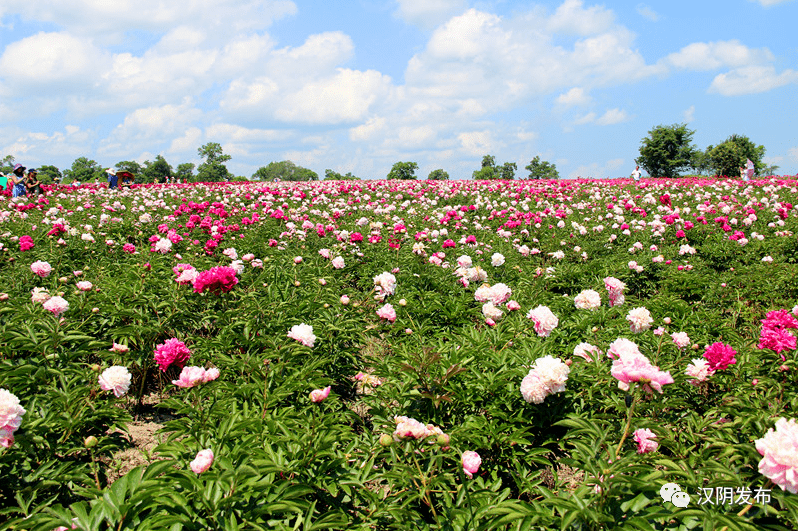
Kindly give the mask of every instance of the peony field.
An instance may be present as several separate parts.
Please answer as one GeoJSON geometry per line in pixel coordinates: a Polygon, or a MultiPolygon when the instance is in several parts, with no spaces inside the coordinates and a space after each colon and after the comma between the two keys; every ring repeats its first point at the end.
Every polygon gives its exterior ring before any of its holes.
{"type": "Polygon", "coordinates": [[[798,180],[771,177],[749,182],[733,179],[502,181],[323,181],[138,185],[119,191],[93,185],[48,187],[39,198],[0,198],[0,530],[408,530],[797,529],[798,516],[798,180]]]}

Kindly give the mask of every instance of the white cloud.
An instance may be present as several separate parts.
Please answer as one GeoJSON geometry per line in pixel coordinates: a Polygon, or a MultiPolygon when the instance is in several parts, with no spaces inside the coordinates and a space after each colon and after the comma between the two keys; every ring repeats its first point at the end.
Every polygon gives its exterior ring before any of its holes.
{"type": "Polygon", "coordinates": [[[371,117],[365,123],[350,129],[349,136],[350,140],[355,141],[368,141],[374,138],[379,133],[385,130],[387,120],[383,117],[371,117]]]}
{"type": "Polygon", "coordinates": [[[752,0],[750,1],[755,1],[761,4],[762,6],[767,7],[780,4],[780,3],[784,3],[789,1],[791,0],[752,0]]]}
{"type": "Polygon", "coordinates": [[[592,99],[583,88],[575,87],[564,93],[559,95],[556,100],[557,103],[566,107],[579,106],[583,106],[591,103],[592,99]]]}
{"type": "Polygon", "coordinates": [[[683,112],[683,122],[686,123],[690,123],[694,121],[695,106],[693,105],[683,112]]]}
{"type": "Polygon", "coordinates": [[[596,113],[590,112],[578,118],[574,122],[575,125],[581,125],[594,122],[596,119],[596,113]]]}
{"type": "Polygon", "coordinates": [[[798,161],[798,146],[789,149],[788,152],[789,155],[793,160],[798,161]]]}
{"type": "Polygon", "coordinates": [[[655,22],[659,20],[659,16],[650,6],[641,3],[637,5],[636,10],[638,14],[651,21],[655,22]]]}
{"type": "Polygon", "coordinates": [[[8,87],[17,87],[18,93],[24,93],[28,88],[45,86],[58,87],[60,93],[81,87],[92,87],[98,74],[109,61],[110,57],[88,41],[63,32],[55,33],[41,32],[8,45],[0,58],[0,73],[8,87]]]}
{"type": "Polygon", "coordinates": [[[171,153],[189,153],[196,154],[196,150],[201,146],[202,130],[197,127],[189,127],[182,136],[176,137],[171,143],[167,151],[171,153]]]}
{"type": "Polygon", "coordinates": [[[563,34],[592,35],[606,31],[611,27],[615,18],[613,12],[601,6],[595,6],[585,9],[583,0],[565,0],[557,9],[548,22],[549,31],[563,34]]]}
{"type": "Polygon", "coordinates": [[[701,42],[693,43],[683,48],[678,52],[668,55],[663,61],[668,64],[680,69],[703,71],[712,70],[723,67],[740,67],[774,61],[773,55],[767,48],[755,49],[749,48],[736,40],[705,43],[701,42]]]}
{"type": "Polygon", "coordinates": [[[446,20],[450,17],[465,10],[467,6],[467,0],[396,0],[399,5],[395,14],[406,22],[426,29],[430,29],[435,27],[446,20]]]}
{"type": "Polygon", "coordinates": [[[601,117],[596,120],[597,125],[612,125],[623,122],[628,120],[627,112],[621,109],[615,108],[606,111],[601,117]]]}
{"type": "Polygon", "coordinates": [[[68,125],[61,131],[56,131],[52,133],[11,131],[3,131],[0,135],[0,153],[13,155],[19,160],[25,154],[25,166],[33,167],[45,164],[52,164],[53,158],[60,156],[71,156],[86,155],[86,148],[93,143],[95,135],[93,131],[85,130],[75,126],[68,125]]]}
{"type": "Polygon", "coordinates": [[[785,85],[798,83],[798,71],[789,69],[776,74],[775,68],[770,65],[758,66],[754,65],[734,69],[729,72],[717,75],[713,80],[709,88],[709,93],[716,93],[726,96],[735,96],[765,92],[785,85]]]}
{"type": "Polygon", "coordinates": [[[489,131],[476,131],[472,132],[461,133],[457,137],[461,146],[469,155],[476,156],[483,155],[495,151],[496,147],[497,147],[489,131]]]}

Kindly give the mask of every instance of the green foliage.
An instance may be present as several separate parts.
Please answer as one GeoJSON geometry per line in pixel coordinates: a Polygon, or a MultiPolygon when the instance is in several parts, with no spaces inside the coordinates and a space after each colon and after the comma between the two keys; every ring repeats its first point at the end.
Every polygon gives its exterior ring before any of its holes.
{"type": "Polygon", "coordinates": [[[746,166],[747,160],[751,160],[754,164],[755,175],[760,175],[765,168],[763,160],[766,148],[762,145],[755,145],[747,136],[734,134],[717,146],[708,146],[707,153],[713,169],[718,176],[740,177],[740,168],[746,166]]]}
{"type": "Polygon", "coordinates": [[[38,180],[44,184],[55,184],[60,183],[63,176],[59,168],[51,165],[43,165],[38,168],[38,180]]]}
{"type": "Polygon", "coordinates": [[[648,132],[648,136],[641,140],[640,155],[635,162],[643,168],[653,177],[665,177],[670,178],[678,176],[680,171],[690,168],[694,161],[696,149],[691,143],[694,132],[687,128],[686,124],[676,124],[668,126],[662,125],[657,126],[648,132]]]}
{"type": "Polygon", "coordinates": [[[501,166],[496,166],[495,157],[491,155],[485,155],[482,160],[481,166],[480,170],[477,170],[472,173],[472,180],[491,180],[495,179],[510,180],[514,179],[515,173],[517,169],[517,163],[506,162],[501,166]]]}
{"type": "Polygon", "coordinates": [[[131,170],[126,170],[137,175],[141,175],[140,182],[147,183],[165,183],[172,175],[173,171],[171,166],[162,155],[158,154],[154,161],[145,161],[140,174],[137,174],[131,170]]]}
{"type": "Polygon", "coordinates": [[[418,168],[418,164],[415,162],[400,162],[395,163],[387,176],[387,179],[392,180],[414,180],[417,178],[415,174],[418,168]]]}
{"type": "Polygon", "coordinates": [[[556,165],[547,161],[541,161],[540,156],[535,156],[525,168],[529,173],[529,179],[545,179],[549,180],[554,179],[554,180],[559,179],[559,174],[556,168],[556,165]]]}
{"type": "Polygon", "coordinates": [[[344,175],[343,175],[330,169],[325,169],[325,175],[324,180],[361,180],[350,172],[348,172],[344,175]]]}
{"type": "Polygon", "coordinates": [[[444,181],[449,180],[449,176],[448,172],[447,172],[442,169],[436,169],[431,171],[426,180],[444,181]]]}
{"type": "Polygon", "coordinates": [[[194,176],[193,171],[195,167],[194,163],[182,163],[177,166],[175,175],[180,182],[186,181],[187,182],[191,182],[194,180],[194,176]]]}
{"type": "MultiPolygon", "coordinates": [[[[116,164],[115,167],[118,171],[126,171],[131,173],[138,178],[138,177],[142,176],[143,168],[138,162],[134,161],[121,161],[116,164]]],[[[149,161],[144,163],[146,165],[149,161]]],[[[156,161],[158,160],[156,157],[156,161]]]]}
{"type": "Polygon", "coordinates": [[[96,181],[99,182],[105,182],[106,177],[104,168],[99,165],[96,161],[83,157],[78,157],[73,163],[70,169],[64,170],[63,175],[68,182],[76,182],[87,183],[96,181]]]}
{"type": "Polygon", "coordinates": [[[259,168],[252,176],[253,180],[268,181],[273,181],[277,180],[284,181],[314,181],[318,180],[318,174],[310,169],[299,166],[291,161],[286,160],[279,162],[270,162],[267,166],[259,168]]]}
{"type": "Polygon", "coordinates": [[[209,142],[198,148],[198,153],[205,161],[198,166],[197,182],[223,182],[230,179],[232,175],[224,164],[232,158],[230,155],[224,154],[222,147],[219,143],[209,142]]]}
{"type": "Polygon", "coordinates": [[[0,161],[0,172],[5,173],[3,174],[11,173],[13,169],[15,162],[15,157],[12,155],[5,155],[0,161]]]}

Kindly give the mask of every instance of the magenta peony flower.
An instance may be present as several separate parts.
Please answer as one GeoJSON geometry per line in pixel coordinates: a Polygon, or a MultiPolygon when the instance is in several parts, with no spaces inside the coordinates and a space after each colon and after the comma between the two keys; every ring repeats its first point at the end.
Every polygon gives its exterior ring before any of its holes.
{"type": "Polygon", "coordinates": [[[14,432],[20,427],[22,420],[22,416],[26,413],[25,409],[20,406],[19,399],[13,394],[5,389],[0,388],[0,446],[7,448],[13,445],[14,441],[14,432]]]}
{"type": "Polygon", "coordinates": [[[172,338],[163,343],[156,346],[154,358],[160,369],[164,372],[173,364],[182,369],[190,357],[192,353],[183,342],[175,338],[172,338]]]}
{"type": "Polygon", "coordinates": [[[24,235],[19,238],[20,251],[25,251],[29,250],[35,246],[32,237],[28,235],[24,235]]]}
{"type": "Polygon", "coordinates": [[[31,264],[30,268],[32,272],[42,278],[46,278],[50,275],[52,271],[52,266],[47,262],[38,260],[31,264]]]}
{"type": "Polygon", "coordinates": [[[611,375],[619,380],[618,387],[624,391],[628,391],[631,383],[639,382],[645,391],[650,394],[655,390],[662,394],[662,385],[673,383],[674,381],[669,372],[663,372],[657,367],[652,365],[648,359],[642,354],[630,352],[622,352],[619,358],[614,361],[611,370],[611,375]]]}
{"type": "Polygon", "coordinates": [[[658,448],[658,443],[654,440],[658,437],[649,429],[639,429],[634,431],[634,439],[638,446],[637,453],[642,454],[652,452],[658,448]]]}
{"type": "Polygon", "coordinates": [[[709,366],[713,371],[724,370],[730,365],[736,363],[736,352],[731,346],[718,342],[716,342],[711,345],[707,346],[703,357],[709,362],[709,366]]]}
{"type": "Polygon", "coordinates": [[[287,336],[298,341],[303,345],[313,348],[316,338],[313,332],[313,326],[302,323],[294,326],[289,330],[287,336]]]}
{"type": "Polygon", "coordinates": [[[56,317],[59,316],[67,310],[69,306],[69,304],[66,300],[59,296],[55,296],[50,298],[43,303],[43,308],[53,313],[56,317]]]}
{"type": "Polygon", "coordinates": [[[478,453],[473,451],[464,451],[461,460],[464,473],[470,480],[473,476],[473,474],[477,473],[482,461],[478,453]]]}
{"type": "Polygon", "coordinates": [[[193,281],[194,293],[201,293],[208,291],[214,294],[217,294],[229,292],[239,281],[236,277],[235,269],[231,267],[219,266],[199,273],[193,281]]]}
{"type": "Polygon", "coordinates": [[[104,371],[99,377],[99,384],[102,390],[107,391],[112,391],[117,398],[124,396],[128,391],[131,384],[131,375],[128,369],[123,366],[112,366],[104,371]]]}
{"type": "Polygon", "coordinates": [[[377,314],[380,318],[385,319],[391,322],[395,321],[397,317],[395,310],[391,304],[386,304],[376,311],[377,314]]]}
{"type": "Polygon", "coordinates": [[[794,494],[798,494],[798,422],[794,419],[779,418],[776,422],[775,427],[768,430],[764,437],[755,441],[756,449],[763,457],[758,466],[759,472],[768,478],[783,489],[794,494]]]}
{"type": "Polygon", "coordinates": [[[214,462],[214,452],[210,449],[205,449],[198,452],[194,460],[190,464],[191,470],[197,474],[200,474],[208,470],[214,462]]]}
{"type": "Polygon", "coordinates": [[[765,319],[761,321],[763,325],[760,335],[760,339],[757,347],[760,349],[768,349],[772,350],[781,356],[782,360],[787,360],[782,352],[786,350],[795,350],[798,343],[794,335],[787,330],[798,328],[798,321],[793,314],[786,310],[768,311],[765,319]]]}
{"type": "Polygon", "coordinates": [[[314,403],[319,403],[325,400],[330,394],[331,386],[328,386],[322,389],[316,389],[312,391],[309,396],[310,400],[314,403]]]}
{"type": "Polygon", "coordinates": [[[130,243],[125,243],[122,248],[124,252],[128,254],[132,254],[136,252],[136,246],[130,243]]]}

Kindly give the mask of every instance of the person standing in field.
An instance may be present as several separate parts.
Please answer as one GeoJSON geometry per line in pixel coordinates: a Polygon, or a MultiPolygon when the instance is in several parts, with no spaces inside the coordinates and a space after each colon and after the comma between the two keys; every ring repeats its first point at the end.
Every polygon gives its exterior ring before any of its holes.
{"type": "Polygon", "coordinates": [[[635,170],[632,173],[632,177],[634,181],[639,181],[641,176],[641,173],[639,169],[639,166],[636,166],[635,170]]]}
{"type": "Polygon", "coordinates": [[[37,177],[37,173],[38,173],[36,169],[30,169],[28,172],[27,177],[24,183],[26,190],[27,195],[32,196],[39,196],[42,192],[41,187],[41,183],[37,177]]]}
{"type": "Polygon", "coordinates": [[[118,177],[115,169],[111,168],[106,170],[109,189],[116,189],[118,186],[118,177]]]}
{"type": "Polygon", "coordinates": [[[26,195],[26,188],[24,182],[24,173],[26,169],[25,167],[18,163],[13,167],[13,172],[8,179],[12,186],[12,197],[20,197],[26,195]]]}

